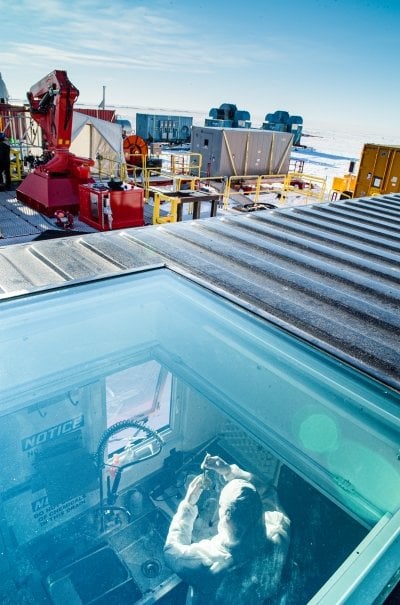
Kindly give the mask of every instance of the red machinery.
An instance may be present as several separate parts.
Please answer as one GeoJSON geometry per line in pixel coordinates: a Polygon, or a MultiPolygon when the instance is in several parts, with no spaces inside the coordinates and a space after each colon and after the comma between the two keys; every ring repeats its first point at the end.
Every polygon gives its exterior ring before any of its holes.
{"type": "Polygon", "coordinates": [[[69,80],[65,71],[55,70],[34,85],[27,94],[32,118],[38,123],[42,130],[44,145],[45,161],[28,174],[18,188],[16,193],[19,200],[47,214],[54,215],[54,209],[66,209],[77,212],[79,206],[79,185],[90,182],[90,166],[95,165],[93,160],[79,157],[69,152],[71,141],[73,110],[73,106],[79,94],[78,90],[69,80]]]}
{"type": "Polygon", "coordinates": [[[144,190],[140,187],[131,187],[127,190],[123,189],[112,189],[102,184],[80,185],[80,204],[79,219],[98,230],[103,231],[141,226],[145,225],[144,216],[144,190]]]}

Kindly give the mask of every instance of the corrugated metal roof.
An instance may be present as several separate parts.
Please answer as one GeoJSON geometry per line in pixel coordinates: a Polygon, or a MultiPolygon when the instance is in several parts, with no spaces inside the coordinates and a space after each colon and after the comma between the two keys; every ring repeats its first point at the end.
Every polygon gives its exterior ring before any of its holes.
{"type": "Polygon", "coordinates": [[[400,194],[243,214],[230,214],[220,217],[156,226],[34,242],[0,248],[0,291],[7,297],[22,291],[78,279],[115,273],[122,269],[139,268],[163,264],[182,272],[309,342],[389,385],[400,390],[399,368],[400,364],[399,339],[400,315],[400,194]]]}

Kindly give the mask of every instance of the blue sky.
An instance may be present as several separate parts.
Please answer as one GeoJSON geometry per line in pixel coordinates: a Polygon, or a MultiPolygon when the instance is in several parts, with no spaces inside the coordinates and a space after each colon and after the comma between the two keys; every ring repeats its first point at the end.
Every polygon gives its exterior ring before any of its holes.
{"type": "Polygon", "coordinates": [[[0,71],[12,99],[24,99],[30,87],[53,69],[65,69],[71,81],[80,90],[79,103],[99,104],[105,86],[107,106],[129,106],[205,112],[224,103],[235,103],[239,109],[250,111],[254,127],[260,125],[266,114],[281,109],[304,118],[304,127],[338,129],[345,131],[395,135],[400,140],[400,80],[399,76],[400,38],[400,0],[248,0],[237,3],[225,0],[151,0],[113,0],[109,2],[90,0],[19,0],[1,8],[2,41],[0,55],[0,71]]]}

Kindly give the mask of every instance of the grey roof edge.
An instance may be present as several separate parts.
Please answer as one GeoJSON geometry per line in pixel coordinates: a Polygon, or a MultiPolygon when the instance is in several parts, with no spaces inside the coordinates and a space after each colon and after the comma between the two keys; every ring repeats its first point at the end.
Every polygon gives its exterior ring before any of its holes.
{"type": "Polygon", "coordinates": [[[335,346],[327,340],[324,340],[306,330],[299,327],[290,322],[278,317],[275,315],[261,309],[255,304],[215,286],[210,284],[207,280],[202,279],[189,273],[174,263],[166,264],[165,266],[203,287],[220,296],[251,313],[271,323],[289,334],[306,342],[311,346],[332,356],[344,363],[350,368],[354,368],[383,384],[391,387],[400,393],[400,376],[396,376],[399,366],[394,363],[389,365],[386,363],[382,365],[378,363],[373,366],[362,358],[356,357],[343,349],[343,347],[335,346]]]}
{"type": "Polygon", "coordinates": [[[400,220],[400,194],[386,195],[372,198],[287,208],[153,226],[6,246],[0,249],[0,299],[9,299],[22,294],[45,290],[50,287],[152,268],[167,267],[177,272],[340,360],[395,390],[400,391],[400,352],[397,343],[400,321],[400,232],[393,231],[393,224],[400,220]],[[370,213],[367,225],[362,210],[367,202],[373,207],[374,201],[383,213],[370,213]],[[273,240],[274,230],[285,237],[273,240]],[[388,225],[386,207],[394,223],[388,225]],[[362,289],[367,278],[369,287],[362,289]],[[353,210],[360,206],[359,216],[353,210]]]}

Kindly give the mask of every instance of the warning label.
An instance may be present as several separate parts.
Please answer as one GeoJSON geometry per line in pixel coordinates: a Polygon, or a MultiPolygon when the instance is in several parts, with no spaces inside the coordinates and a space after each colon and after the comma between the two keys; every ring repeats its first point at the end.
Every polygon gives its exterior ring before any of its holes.
{"type": "Polygon", "coordinates": [[[27,491],[3,503],[5,516],[8,524],[12,529],[18,544],[23,544],[43,533],[53,530],[54,528],[71,520],[77,515],[79,515],[92,508],[98,506],[98,491],[87,492],[76,496],[56,505],[49,505],[47,496],[45,490],[36,493],[36,497],[32,498],[32,492],[27,491]]]}
{"type": "Polygon", "coordinates": [[[50,523],[61,520],[65,516],[84,505],[86,501],[85,495],[81,495],[56,506],[49,506],[47,496],[41,498],[32,502],[31,504],[33,516],[38,522],[41,528],[50,523]]]}
{"type": "Polygon", "coordinates": [[[78,416],[36,433],[23,439],[21,443],[22,451],[27,451],[32,449],[49,441],[59,438],[80,428],[84,425],[84,418],[82,414],[78,416]]]}

